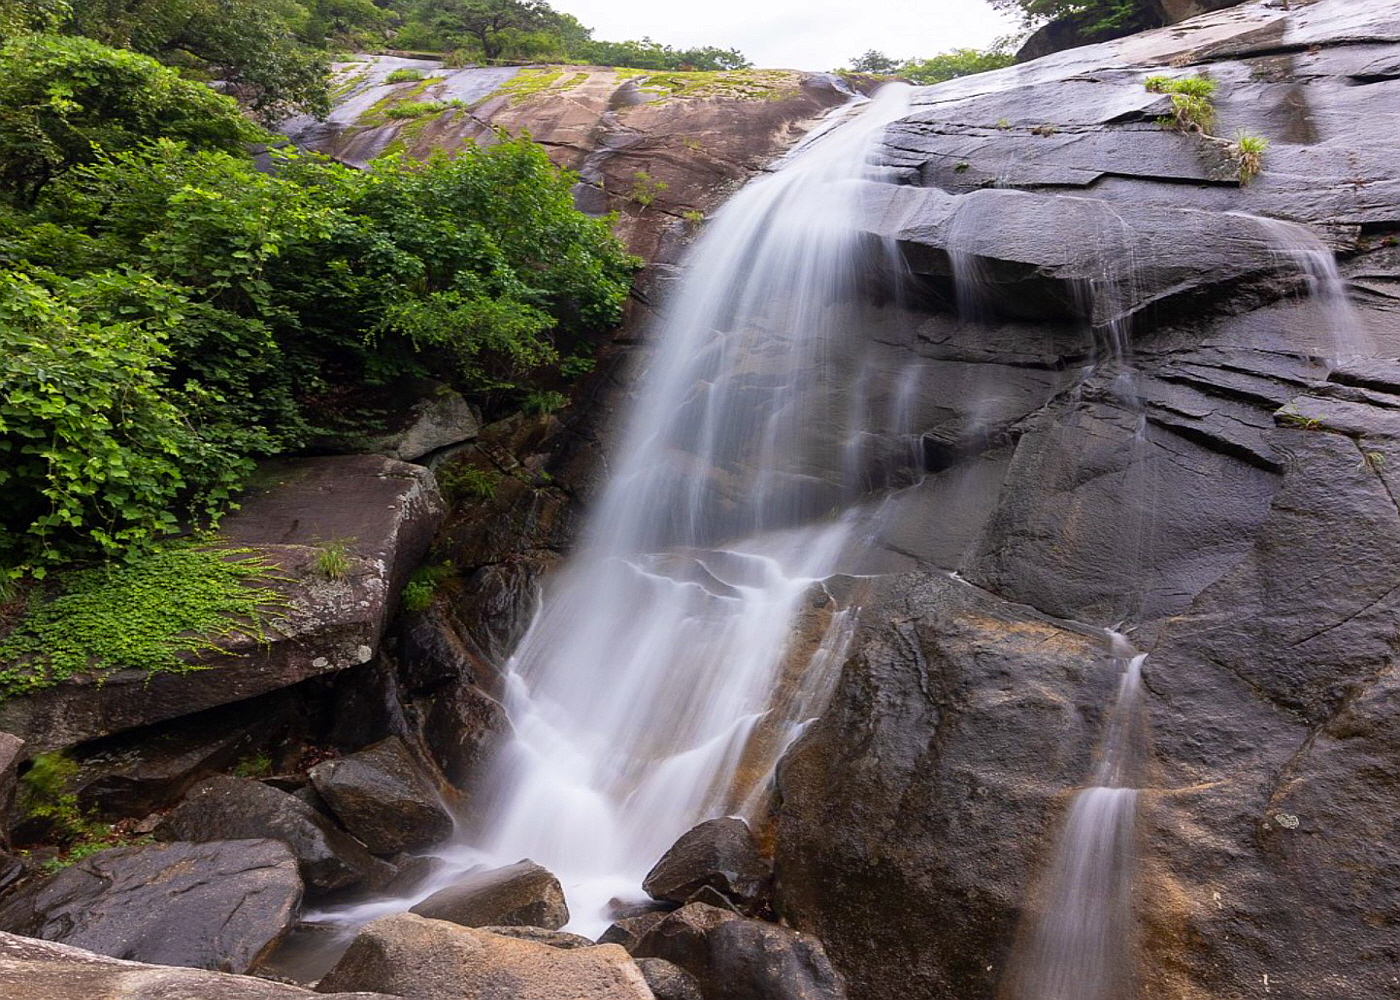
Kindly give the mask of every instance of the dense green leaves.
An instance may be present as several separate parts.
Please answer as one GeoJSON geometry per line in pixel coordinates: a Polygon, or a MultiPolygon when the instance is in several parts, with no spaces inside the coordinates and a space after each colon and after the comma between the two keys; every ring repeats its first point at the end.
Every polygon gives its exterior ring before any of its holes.
{"type": "Polygon", "coordinates": [[[951,79],[1006,67],[1014,63],[1015,55],[1004,47],[1007,43],[1002,41],[992,48],[985,50],[966,48],[956,49],[925,59],[910,59],[902,62],[876,50],[869,50],[851,61],[849,70],[853,72],[898,76],[918,85],[931,85],[951,79]]]}
{"type": "Polygon", "coordinates": [[[0,226],[0,259],[14,269],[0,280],[0,349],[13,359],[1,382],[0,454],[8,459],[0,480],[0,564],[37,566],[94,549],[112,555],[143,544],[187,516],[212,515],[255,457],[298,449],[316,436],[323,401],[343,398],[340,389],[412,374],[447,378],[489,407],[509,406],[564,380],[564,365],[595,334],[617,323],[634,266],[606,225],[573,209],[570,178],[528,140],[502,140],[490,148],[473,147],[423,163],[390,156],[363,173],[323,159],[283,153],[277,175],[259,172],[248,157],[193,149],[166,139],[74,168],[47,188],[32,212],[0,226]]]}
{"type": "Polygon", "coordinates": [[[1066,22],[1074,27],[1086,40],[1119,35],[1146,28],[1158,26],[1163,23],[1160,5],[1152,0],[989,0],[993,7],[1019,14],[1028,27],[1052,20],[1066,22]]]}
{"type": "Polygon", "coordinates": [[[107,47],[86,39],[44,35],[21,35],[0,46],[0,187],[16,201],[30,203],[45,184],[71,166],[95,159],[99,150],[114,152],[160,136],[181,139],[196,147],[241,150],[245,143],[264,137],[262,132],[242,117],[235,102],[203,85],[181,79],[177,73],[144,56],[107,47]]]}

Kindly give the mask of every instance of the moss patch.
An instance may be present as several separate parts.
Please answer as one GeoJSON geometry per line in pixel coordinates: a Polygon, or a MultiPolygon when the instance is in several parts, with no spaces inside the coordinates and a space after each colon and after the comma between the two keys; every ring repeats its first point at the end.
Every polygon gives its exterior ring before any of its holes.
{"type": "Polygon", "coordinates": [[[272,566],[250,549],[216,549],[171,545],[134,558],[129,562],[62,573],[47,597],[34,595],[27,610],[0,644],[0,698],[20,695],[56,685],[73,676],[131,668],[157,673],[196,670],[188,656],[221,650],[220,641],[248,635],[262,637],[287,601],[272,585],[272,566]]]}
{"type": "Polygon", "coordinates": [[[644,93],[654,95],[652,103],[669,99],[718,98],[757,101],[769,101],[780,100],[790,96],[793,90],[794,74],[784,71],[750,69],[723,71],[681,71],[649,74],[639,88],[644,93]]]}

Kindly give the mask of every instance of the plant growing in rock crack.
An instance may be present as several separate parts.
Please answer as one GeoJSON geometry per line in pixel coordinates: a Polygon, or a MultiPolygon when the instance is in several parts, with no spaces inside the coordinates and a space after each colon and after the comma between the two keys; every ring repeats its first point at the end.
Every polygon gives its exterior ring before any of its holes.
{"type": "Polygon", "coordinates": [[[704,221],[705,217],[703,212],[696,210],[687,210],[681,213],[683,219],[692,226],[699,227],[704,221]]]}
{"type": "Polygon", "coordinates": [[[402,607],[408,612],[422,612],[429,608],[440,584],[456,573],[456,567],[449,561],[440,564],[419,566],[414,572],[401,593],[402,607]]]}
{"type": "Polygon", "coordinates": [[[390,84],[395,84],[407,82],[416,82],[424,79],[424,74],[422,70],[404,67],[392,71],[385,78],[385,83],[390,84]]]}
{"type": "Polygon", "coordinates": [[[1237,164],[1240,183],[1245,186],[1261,172],[1263,164],[1263,157],[1270,144],[1265,138],[1241,132],[1236,138],[1231,153],[1237,164]]]}
{"type": "Polygon", "coordinates": [[[1368,451],[1363,451],[1361,460],[1357,469],[1363,470],[1370,469],[1378,472],[1384,469],[1386,464],[1386,459],[1384,453],[1377,451],[1372,450],[1368,451]]]}
{"type": "Polygon", "coordinates": [[[348,577],[353,560],[345,539],[321,542],[317,547],[313,562],[315,572],[329,580],[342,581],[348,577]]]}
{"type": "Polygon", "coordinates": [[[234,777],[259,778],[266,777],[272,774],[272,760],[266,752],[259,752],[241,759],[232,770],[234,777]]]}
{"type": "Polygon", "coordinates": [[[495,496],[502,477],[499,472],[458,463],[439,469],[437,476],[439,484],[450,500],[454,502],[463,499],[491,499],[495,496]]]}
{"type": "Polygon", "coordinates": [[[648,208],[654,203],[658,196],[669,188],[669,184],[662,180],[654,178],[645,170],[638,170],[633,175],[633,184],[629,194],[631,200],[644,208],[648,208]]]}
{"type": "Polygon", "coordinates": [[[546,415],[551,414],[568,405],[568,398],[560,392],[554,391],[530,392],[522,401],[521,408],[524,412],[536,415],[546,415]]]}
{"type": "Polygon", "coordinates": [[[1307,430],[1317,430],[1322,428],[1323,424],[1319,419],[1308,417],[1293,410],[1280,410],[1275,415],[1278,422],[1291,427],[1307,430]]]}

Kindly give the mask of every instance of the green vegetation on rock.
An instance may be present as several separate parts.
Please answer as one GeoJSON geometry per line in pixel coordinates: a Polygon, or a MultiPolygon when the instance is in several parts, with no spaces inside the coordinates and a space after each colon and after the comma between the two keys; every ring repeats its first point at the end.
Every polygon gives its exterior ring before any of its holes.
{"type": "Polygon", "coordinates": [[[1058,21],[1073,27],[1084,41],[1092,41],[1159,26],[1164,23],[1160,5],[1152,0],[988,0],[994,8],[1019,15],[1027,28],[1034,27],[1049,21],[1058,21]]]}
{"type": "Polygon", "coordinates": [[[261,637],[275,623],[286,600],[272,584],[273,568],[252,550],[166,545],[122,563],[59,573],[46,595],[34,594],[29,608],[0,643],[0,699],[49,687],[78,675],[95,675],[126,668],[152,672],[183,672],[193,669],[189,656],[220,650],[219,642],[241,636],[261,637]]]}
{"type": "Polygon", "coordinates": [[[889,76],[896,76],[918,85],[931,85],[955,78],[1003,68],[1014,63],[1014,56],[1002,43],[986,50],[967,48],[954,49],[930,58],[899,60],[877,50],[869,50],[852,60],[844,72],[889,76]]]}

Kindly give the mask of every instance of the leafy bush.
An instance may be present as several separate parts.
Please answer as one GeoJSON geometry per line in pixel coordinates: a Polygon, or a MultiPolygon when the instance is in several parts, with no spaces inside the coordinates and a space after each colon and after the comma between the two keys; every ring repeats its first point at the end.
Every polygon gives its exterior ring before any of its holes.
{"type": "Polygon", "coordinates": [[[0,187],[15,201],[29,205],[47,183],[74,165],[93,161],[101,151],[117,152],[157,137],[181,139],[193,147],[236,151],[266,135],[242,117],[236,102],[199,83],[189,82],[152,59],[130,52],[112,49],[89,40],[48,35],[22,35],[0,46],[0,187]]]}
{"type": "Polygon", "coordinates": [[[959,48],[940,54],[928,59],[906,61],[895,71],[901,76],[919,85],[930,85],[959,77],[990,71],[1012,65],[1016,59],[1013,53],[999,49],[980,50],[969,48],[959,48]]]}
{"type": "Polygon", "coordinates": [[[1050,20],[1064,22],[1074,27],[1085,42],[1104,37],[1112,37],[1134,31],[1162,25],[1164,21],[1160,5],[1154,0],[988,0],[994,8],[1019,13],[1026,27],[1032,27],[1050,20]]]}
{"type": "Polygon", "coordinates": [[[1166,122],[1183,131],[1208,132],[1215,119],[1215,110],[1211,99],[1218,89],[1216,82],[1204,77],[1174,78],[1159,75],[1146,78],[1144,85],[1149,91],[1170,95],[1173,107],[1173,116],[1166,122]]]}
{"type": "Polygon", "coordinates": [[[399,68],[389,73],[385,78],[385,83],[390,84],[395,84],[407,82],[416,82],[424,79],[424,74],[421,70],[409,68],[399,68]]]}
{"type": "Polygon", "coordinates": [[[1237,136],[1232,152],[1238,167],[1238,176],[1241,183],[1246,185],[1262,171],[1264,155],[1271,143],[1265,138],[1242,133],[1237,136]]]}

